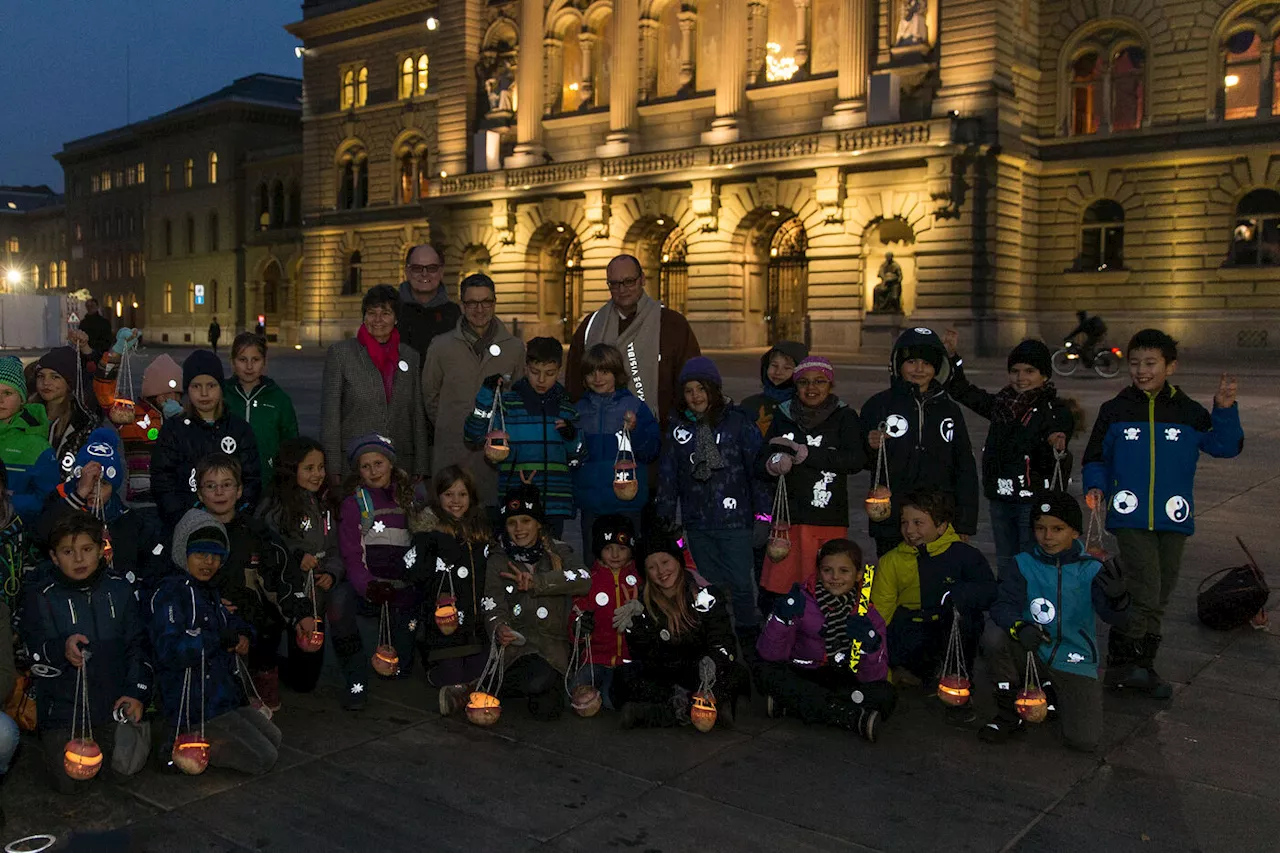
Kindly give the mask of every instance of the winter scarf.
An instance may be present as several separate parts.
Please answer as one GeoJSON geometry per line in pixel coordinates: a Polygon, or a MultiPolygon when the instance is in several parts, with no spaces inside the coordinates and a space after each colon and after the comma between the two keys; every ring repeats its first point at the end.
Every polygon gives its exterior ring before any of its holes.
{"type": "Polygon", "coordinates": [[[692,476],[700,482],[706,482],[711,478],[713,471],[725,469],[726,465],[719,451],[714,431],[706,414],[699,416],[687,410],[686,415],[696,423],[695,434],[695,444],[692,456],[693,467],[692,476]]]}
{"type": "Polygon", "coordinates": [[[995,396],[991,422],[1014,423],[1025,423],[1032,411],[1047,398],[1056,394],[1052,381],[1047,383],[1039,388],[1020,393],[1011,385],[1005,386],[995,396]]]}
{"type": "Polygon", "coordinates": [[[781,403],[791,399],[795,391],[794,383],[791,379],[781,385],[776,385],[766,381],[763,385],[761,394],[768,399],[776,403],[781,403]]]}
{"type": "Polygon", "coordinates": [[[624,366],[628,375],[630,388],[637,397],[646,403],[654,414],[658,415],[658,374],[660,355],[661,305],[645,293],[638,302],[635,314],[625,328],[620,331],[623,318],[613,306],[612,300],[593,313],[588,322],[584,343],[584,350],[598,343],[613,344],[623,355],[624,366]]]}
{"type": "Polygon", "coordinates": [[[815,598],[823,615],[823,620],[821,632],[826,652],[829,659],[844,649],[848,642],[846,635],[846,624],[847,618],[857,604],[859,593],[858,589],[852,589],[848,592],[838,596],[829,592],[821,582],[815,585],[815,598]]]}
{"type": "Polygon", "coordinates": [[[499,535],[499,543],[503,551],[512,561],[530,566],[536,566],[544,555],[545,550],[542,538],[537,539],[533,545],[525,547],[516,545],[504,529],[499,535]]]}
{"type": "Polygon", "coordinates": [[[837,410],[840,402],[837,396],[830,393],[827,398],[817,407],[812,408],[803,404],[796,397],[796,405],[791,406],[791,414],[799,427],[807,432],[811,431],[820,425],[837,410]]]}
{"type": "Polygon", "coordinates": [[[357,334],[357,339],[365,349],[382,378],[387,402],[391,401],[395,370],[399,359],[399,351],[400,337],[398,329],[393,329],[389,338],[385,344],[377,342],[362,324],[357,334]]]}
{"type": "Polygon", "coordinates": [[[477,334],[465,320],[459,324],[464,338],[477,358],[483,359],[485,351],[495,338],[498,330],[498,322],[496,318],[491,320],[487,329],[483,335],[477,334]]]}

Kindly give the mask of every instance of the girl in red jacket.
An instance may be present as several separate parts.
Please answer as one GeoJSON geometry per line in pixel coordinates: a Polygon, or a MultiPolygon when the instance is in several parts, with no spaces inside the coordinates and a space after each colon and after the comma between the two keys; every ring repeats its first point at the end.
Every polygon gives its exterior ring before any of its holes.
{"type": "MultiPolygon", "coordinates": [[[[589,649],[589,655],[570,687],[593,683],[601,693],[604,707],[614,710],[611,693],[615,668],[630,662],[625,636],[614,625],[614,610],[637,597],[640,578],[634,559],[635,528],[632,520],[620,514],[609,514],[596,517],[591,529],[592,550],[595,560],[591,568],[591,589],[586,595],[575,597],[574,605],[585,646],[589,649]]],[[[586,655],[586,650],[580,647],[579,654],[586,655]]]]}

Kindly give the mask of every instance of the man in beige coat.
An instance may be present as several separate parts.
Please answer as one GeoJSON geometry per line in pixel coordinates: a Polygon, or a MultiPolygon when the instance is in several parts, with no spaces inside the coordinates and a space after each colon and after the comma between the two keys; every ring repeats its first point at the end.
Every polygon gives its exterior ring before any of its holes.
{"type": "Polygon", "coordinates": [[[484,274],[474,274],[464,279],[460,287],[462,316],[455,329],[435,337],[428,348],[422,379],[423,396],[427,416],[435,428],[431,470],[437,472],[447,465],[458,464],[470,471],[476,483],[478,494],[491,500],[497,492],[497,471],[485,460],[482,448],[470,448],[463,441],[464,421],[474,406],[476,396],[485,378],[494,374],[506,375],[513,381],[523,376],[525,368],[525,347],[496,316],[496,291],[493,281],[484,274]]]}

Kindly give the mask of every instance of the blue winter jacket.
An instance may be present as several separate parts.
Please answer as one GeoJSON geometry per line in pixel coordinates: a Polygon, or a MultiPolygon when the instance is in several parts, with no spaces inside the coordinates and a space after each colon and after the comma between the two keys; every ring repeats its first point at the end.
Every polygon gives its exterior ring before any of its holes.
{"type": "Polygon", "coordinates": [[[110,722],[114,705],[121,696],[136,698],[144,707],[150,702],[153,672],[148,658],[145,625],[132,585],[122,577],[109,572],[104,561],[93,575],[84,582],[74,582],[47,562],[39,571],[40,581],[26,586],[20,624],[24,642],[31,657],[36,691],[38,725],[44,730],[71,728],[78,670],[66,662],[65,645],[70,635],[81,634],[88,638],[91,655],[86,664],[90,718],[93,724],[105,725],[110,722]]]}
{"type": "Polygon", "coordinates": [[[1068,550],[1052,556],[1044,553],[1038,546],[1015,557],[1016,571],[1002,573],[999,581],[996,601],[989,610],[993,623],[1008,631],[1025,622],[1037,622],[1051,635],[1051,641],[1040,645],[1037,651],[1040,661],[1051,668],[1096,679],[1100,657],[1095,634],[1095,615],[1113,625],[1123,625],[1127,620],[1128,592],[1113,601],[1108,599],[1095,579],[1102,566],[1100,562],[1085,552],[1082,541],[1076,540],[1068,550]]]}
{"type": "Polygon", "coordinates": [[[626,412],[635,412],[636,428],[630,432],[631,449],[638,464],[644,466],[657,460],[660,443],[660,428],[651,410],[627,388],[621,388],[607,396],[588,391],[577,403],[578,421],[587,457],[573,473],[575,503],[578,508],[597,515],[620,512],[636,512],[648,502],[648,478],[643,467],[637,470],[638,493],[632,501],[622,501],[613,490],[614,466],[622,439],[622,426],[626,412]]]}
{"type": "Polygon", "coordinates": [[[216,584],[202,582],[189,575],[173,574],[164,578],[151,599],[149,626],[156,664],[157,701],[161,715],[171,726],[186,725],[186,720],[178,720],[185,674],[189,667],[193,674],[190,725],[199,726],[201,701],[206,721],[245,705],[234,652],[225,649],[221,634],[223,626],[233,626],[238,634],[253,637],[252,631],[246,623],[223,605],[216,584]],[[200,675],[203,666],[205,676],[202,690],[200,675]]]}
{"type": "Polygon", "coordinates": [[[1244,438],[1237,405],[1224,409],[1215,406],[1211,414],[1175,386],[1168,384],[1154,396],[1131,385],[1101,406],[1084,456],[1083,475],[1085,490],[1101,489],[1108,497],[1107,529],[1129,528],[1190,534],[1194,533],[1194,478],[1200,451],[1219,458],[1233,458],[1241,452],[1244,438]]]}
{"type": "Polygon", "coordinates": [[[763,441],[759,429],[746,412],[734,405],[728,403],[713,431],[725,467],[714,471],[707,481],[694,479],[692,458],[695,445],[696,424],[690,420],[687,412],[670,412],[670,428],[664,436],[660,459],[656,504],[658,517],[667,520],[676,519],[677,503],[680,508],[680,519],[685,528],[698,530],[751,529],[757,513],[767,513],[771,507],[771,498],[764,481],[754,477],[754,462],[763,441]]]}

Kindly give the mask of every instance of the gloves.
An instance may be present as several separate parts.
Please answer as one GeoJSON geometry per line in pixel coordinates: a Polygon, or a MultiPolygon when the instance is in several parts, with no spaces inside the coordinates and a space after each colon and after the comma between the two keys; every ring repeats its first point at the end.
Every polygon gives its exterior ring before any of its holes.
{"type": "Polygon", "coordinates": [[[805,597],[800,585],[796,582],[787,593],[776,600],[771,614],[784,623],[788,624],[803,613],[805,606],[805,597]]]}
{"type": "Polygon", "coordinates": [[[766,470],[771,476],[778,477],[786,476],[791,471],[793,464],[793,458],[784,452],[776,452],[770,456],[766,463],[766,470]]]}
{"type": "Polygon", "coordinates": [[[847,637],[851,642],[860,641],[863,653],[873,653],[879,650],[883,643],[883,638],[875,628],[869,617],[859,614],[855,611],[848,616],[845,627],[847,637]]]}
{"type": "Polygon", "coordinates": [[[1029,652],[1034,652],[1043,644],[1049,643],[1052,639],[1048,632],[1039,624],[1032,622],[1021,622],[1014,626],[1013,635],[1024,651],[1029,652]]]}
{"type": "Polygon", "coordinates": [[[643,612],[644,604],[637,598],[630,601],[614,610],[612,621],[612,626],[616,632],[623,633],[630,630],[635,619],[643,612]]]}
{"type": "Polygon", "coordinates": [[[1093,579],[1108,600],[1114,600],[1123,597],[1127,591],[1127,587],[1122,572],[1119,560],[1115,558],[1111,558],[1102,562],[1102,567],[1093,579]]]}
{"type": "Polygon", "coordinates": [[[394,598],[395,592],[395,587],[388,582],[379,580],[373,580],[368,583],[366,590],[366,598],[371,604],[380,606],[389,602],[394,598]]]}
{"type": "Polygon", "coordinates": [[[483,381],[482,386],[495,392],[503,380],[503,375],[496,373],[486,377],[483,381]]]}
{"type": "Polygon", "coordinates": [[[234,650],[239,643],[241,634],[233,625],[224,625],[219,632],[219,639],[222,648],[229,651],[234,650]]]}
{"type": "Polygon", "coordinates": [[[767,545],[771,528],[771,522],[758,519],[754,523],[752,539],[752,547],[757,550],[762,549],[767,545]]]}
{"type": "Polygon", "coordinates": [[[595,624],[594,619],[595,612],[591,610],[580,611],[577,618],[582,636],[590,636],[594,631],[595,624]]]}
{"type": "Polygon", "coordinates": [[[795,464],[803,464],[807,458],[808,450],[807,446],[798,443],[792,440],[779,436],[770,440],[770,445],[774,446],[782,452],[790,454],[795,464]]]}
{"type": "Polygon", "coordinates": [[[557,427],[557,432],[564,440],[569,441],[573,440],[577,434],[577,426],[571,421],[564,421],[563,425],[557,427]]]}

